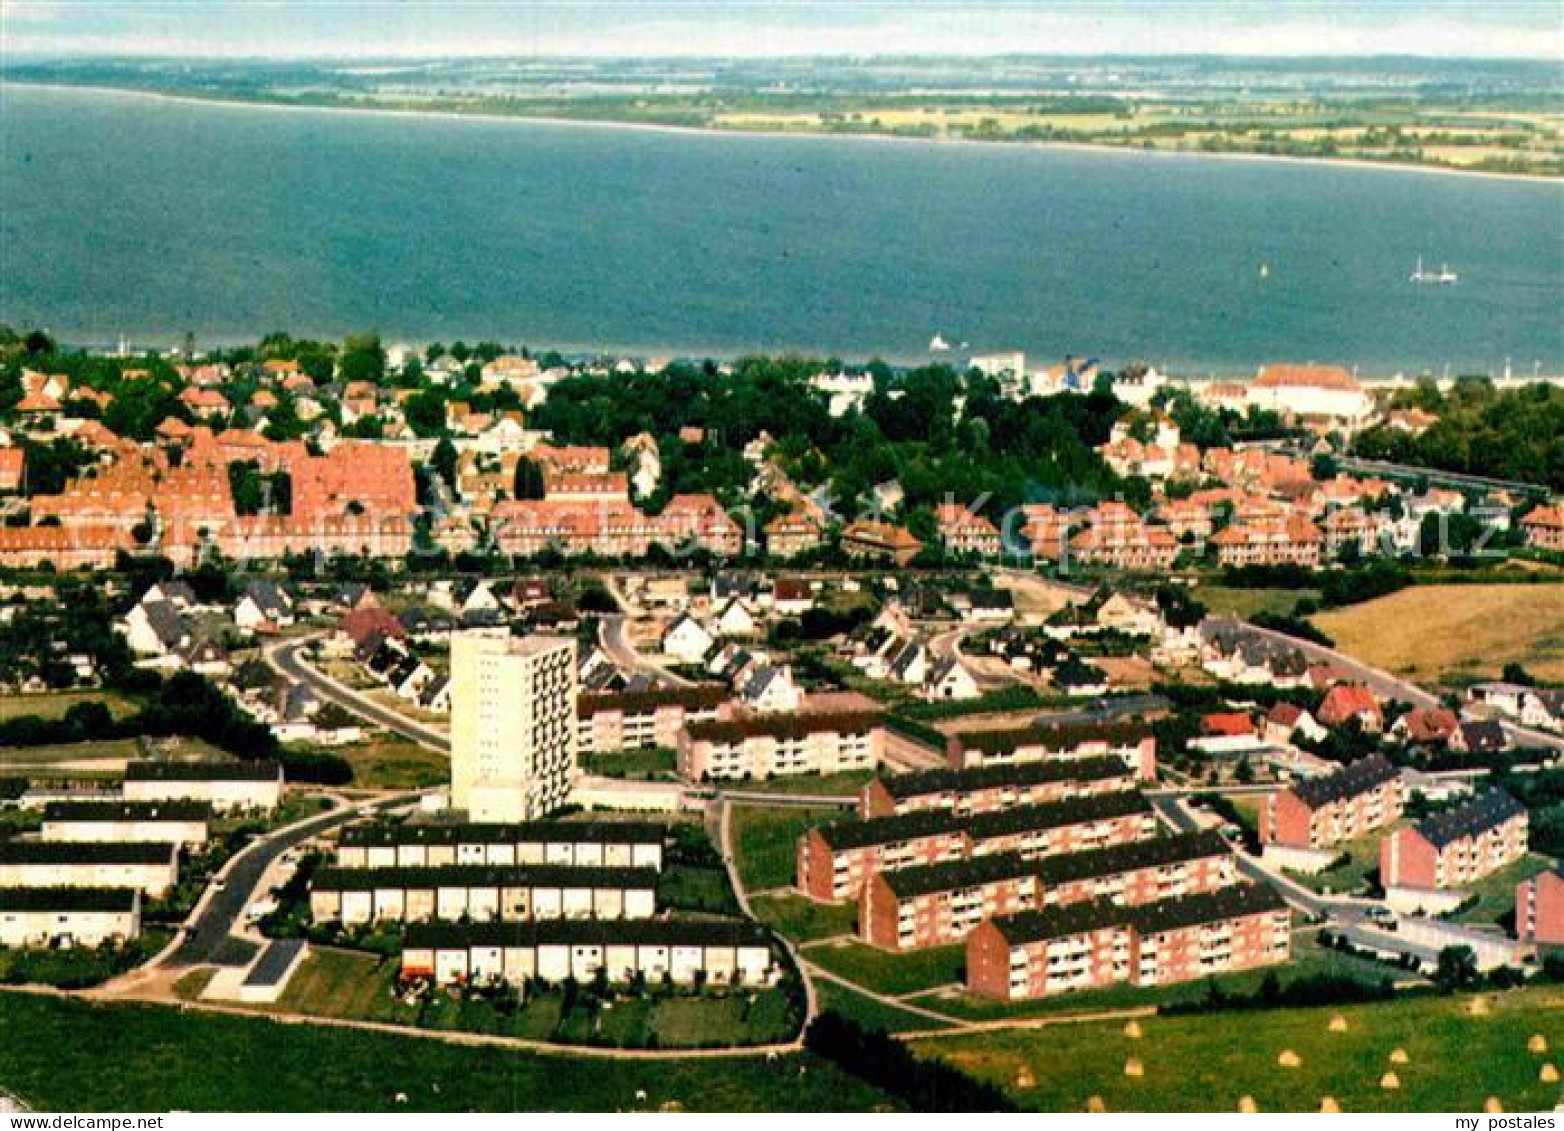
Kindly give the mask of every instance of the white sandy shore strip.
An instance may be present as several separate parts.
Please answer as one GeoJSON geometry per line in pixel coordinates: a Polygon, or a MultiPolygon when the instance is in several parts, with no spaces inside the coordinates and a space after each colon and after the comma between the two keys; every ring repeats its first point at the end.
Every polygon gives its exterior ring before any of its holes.
{"type": "Polygon", "coordinates": [[[19,82],[8,80],[0,83],[0,93],[7,87],[41,90],[81,92],[186,104],[281,112],[387,116],[420,119],[572,127],[735,138],[779,138],[892,143],[932,146],[977,146],[994,149],[1071,151],[1129,157],[1260,162],[1487,179],[1560,186],[1564,179],[1547,175],[1503,172],[1347,158],[1300,157],[1260,153],[1163,150],[1099,143],[1031,140],[1005,141],[964,138],[923,138],[863,132],[760,130],[519,114],[362,106],[329,106],[203,96],[89,84],[19,82]]]}

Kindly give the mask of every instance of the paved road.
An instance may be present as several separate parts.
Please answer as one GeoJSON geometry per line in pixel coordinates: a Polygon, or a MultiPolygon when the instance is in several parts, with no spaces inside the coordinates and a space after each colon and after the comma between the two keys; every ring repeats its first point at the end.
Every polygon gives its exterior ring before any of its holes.
{"type": "Polygon", "coordinates": [[[364,805],[339,808],[256,839],[231,860],[221,875],[222,889],[211,891],[206,901],[183,926],[184,941],[161,963],[168,967],[183,967],[207,964],[226,966],[244,966],[254,957],[254,944],[231,933],[244,909],[258,896],[257,888],[271,864],[286,851],[323,832],[380,809],[394,808],[414,802],[418,794],[409,794],[364,805]]]}
{"type": "Polygon", "coordinates": [[[670,671],[641,654],[629,641],[627,631],[627,618],[622,614],[604,614],[599,619],[599,644],[617,665],[628,670],[645,672],[664,682],[683,687],[694,686],[691,681],[670,671]]]}
{"type": "Polygon", "coordinates": [[[301,639],[270,646],[262,651],[269,665],[291,680],[306,685],[322,699],[333,703],[386,729],[436,750],[448,753],[450,748],[449,738],[444,732],[425,725],[373,701],[320,672],[305,661],[300,653],[309,639],[301,639]]]}

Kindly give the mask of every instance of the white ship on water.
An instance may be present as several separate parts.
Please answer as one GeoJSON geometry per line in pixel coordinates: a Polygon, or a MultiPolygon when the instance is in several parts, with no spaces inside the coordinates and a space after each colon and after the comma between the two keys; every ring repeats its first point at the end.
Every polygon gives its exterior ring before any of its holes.
{"type": "Polygon", "coordinates": [[[1446,265],[1442,265],[1437,272],[1425,269],[1422,257],[1418,257],[1416,267],[1409,280],[1412,284],[1427,285],[1455,285],[1459,280],[1459,275],[1446,265]]]}
{"type": "Polygon", "coordinates": [[[950,350],[950,344],[937,332],[931,339],[928,348],[930,352],[946,352],[950,350]]]}

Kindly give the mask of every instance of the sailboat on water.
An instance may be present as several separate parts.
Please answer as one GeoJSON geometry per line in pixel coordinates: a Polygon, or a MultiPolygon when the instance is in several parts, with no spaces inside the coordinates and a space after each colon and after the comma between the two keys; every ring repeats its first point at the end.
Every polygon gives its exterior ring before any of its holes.
{"type": "Polygon", "coordinates": [[[1416,267],[1410,278],[1411,283],[1421,285],[1453,285],[1459,281],[1459,275],[1449,268],[1447,264],[1442,264],[1437,272],[1425,269],[1422,257],[1418,256],[1416,267]]]}

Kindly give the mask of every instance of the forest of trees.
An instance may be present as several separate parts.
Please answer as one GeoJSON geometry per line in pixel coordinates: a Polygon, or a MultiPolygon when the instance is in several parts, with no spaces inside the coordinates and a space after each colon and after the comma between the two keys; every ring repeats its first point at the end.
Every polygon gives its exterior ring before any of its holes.
{"type": "Polygon", "coordinates": [[[1355,453],[1365,458],[1382,459],[1451,471],[1542,484],[1555,491],[1564,491],[1564,390],[1542,382],[1502,391],[1486,378],[1460,378],[1448,392],[1441,392],[1430,378],[1394,396],[1392,408],[1417,408],[1437,415],[1440,420],[1419,435],[1381,426],[1366,431],[1357,438],[1355,453]]]}

